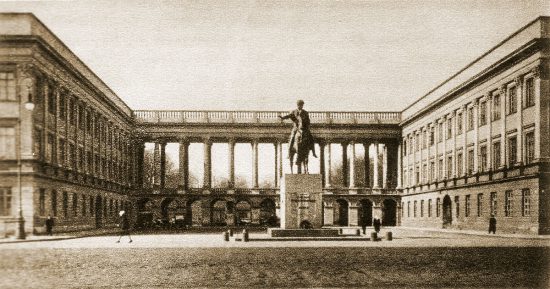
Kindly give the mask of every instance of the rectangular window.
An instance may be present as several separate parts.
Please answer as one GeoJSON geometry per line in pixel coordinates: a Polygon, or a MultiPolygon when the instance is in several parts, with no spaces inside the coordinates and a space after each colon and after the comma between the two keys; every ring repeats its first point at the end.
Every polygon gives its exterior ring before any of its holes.
{"type": "Polygon", "coordinates": [[[467,174],[469,175],[473,174],[474,170],[474,151],[473,149],[468,151],[467,165],[468,171],[467,169],[467,174]]]}
{"type": "Polygon", "coordinates": [[[63,216],[66,218],[68,215],[68,195],[66,191],[63,191],[62,196],[62,204],[63,216]]]}
{"type": "Polygon", "coordinates": [[[420,203],[420,217],[424,217],[424,200],[421,200],[420,203]]]}
{"type": "Polygon", "coordinates": [[[87,199],[85,195],[82,195],[82,205],[81,203],[82,216],[86,216],[87,214],[87,199]]]}
{"type": "Polygon", "coordinates": [[[522,216],[524,217],[528,217],[530,216],[531,206],[530,193],[530,189],[527,188],[522,190],[522,216]]]}
{"type": "Polygon", "coordinates": [[[445,176],[444,171],[444,164],[443,159],[439,159],[438,164],[439,168],[438,173],[438,178],[440,179],[444,179],[445,176]]]}
{"type": "Polygon", "coordinates": [[[500,120],[501,116],[501,101],[500,94],[494,94],[493,97],[493,104],[492,117],[493,121],[500,120]]]}
{"type": "Polygon", "coordinates": [[[480,104],[479,109],[480,107],[479,118],[479,126],[482,126],[487,124],[487,105],[486,101],[481,101],[480,104]]]}
{"type": "Polygon", "coordinates": [[[431,182],[435,180],[436,179],[435,174],[435,162],[433,161],[431,162],[430,163],[430,173],[429,182],[431,182]]]}
{"type": "Polygon", "coordinates": [[[89,199],[89,212],[91,216],[94,216],[95,207],[94,206],[94,200],[93,196],[90,196],[89,199]]]}
{"type": "Polygon", "coordinates": [[[12,209],[11,211],[12,205],[12,195],[11,188],[0,188],[0,216],[8,216],[12,215],[12,209]]]}
{"type": "Polygon", "coordinates": [[[435,144],[435,130],[433,126],[432,126],[428,129],[430,129],[430,133],[429,140],[430,146],[435,144]]]}
{"type": "Polygon", "coordinates": [[[56,190],[52,190],[51,193],[51,208],[53,216],[57,216],[57,192],[56,190]]]}
{"type": "Polygon", "coordinates": [[[85,128],[85,120],[84,107],[81,105],[79,105],[78,108],[78,127],[80,130],[84,130],[85,128]]]}
{"type": "Polygon", "coordinates": [[[0,72],[0,101],[8,100],[9,101],[15,101],[16,99],[16,83],[15,76],[13,72],[0,72]]]}
{"type": "Polygon", "coordinates": [[[65,140],[61,139],[59,139],[59,151],[58,160],[60,165],[64,165],[65,164],[66,152],[65,140]]]}
{"type": "Polygon", "coordinates": [[[51,163],[53,160],[55,147],[54,142],[54,137],[52,134],[48,134],[47,136],[46,153],[46,161],[51,163]]]}
{"type": "Polygon", "coordinates": [[[78,170],[84,170],[84,151],[82,147],[79,147],[78,150],[78,170]]]}
{"type": "Polygon", "coordinates": [[[51,86],[48,86],[48,93],[47,97],[48,105],[48,112],[51,114],[55,115],[56,113],[56,94],[51,86]]]}
{"type": "Polygon", "coordinates": [[[428,217],[432,217],[432,199],[429,199],[428,202],[428,207],[427,211],[428,213],[428,217]]]}
{"type": "Polygon", "coordinates": [[[462,176],[463,174],[463,155],[462,153],[458,153],[457,156],[457,165],[456,163],[457,169],[457,174],[458,176],[462,176]]]}
{"type": "Polygon", "coordinates": [[[417,202],[415,199],[413,209],[413,217],[416,218],[417,216],[417,202]]]}
{"type": "Polygon", "coordinates": [[[457,218],[460,216],[460,209],[459,196],[455,196],[455,214],[457,218]]]}
{"type": "Polygon", "coordinates": [[[447,158],[447,162],[446,175],[447,179],[451,179],[453,175],[452,164],[452,156],[448,156],[447,158]]]}
{"type": "Polygon", "coordinates": [[[46,213],[46,193],[45,189],[41,188],[40,190],[39,188],[39,214],[40,216],[44,216],[46,213]]]}
{"type": "Polygon", "coordinates": [[[69,166],[74,169],[76,166],[76,149],[74,144],[70,144],[69,147],[69,160],[70,158],[69,166]]]}
{"type": "Polygon", "coordinates": [[[438,142],[442,142],[444,138],[444,133],[443,124],[444,123],[440,122],[438,124],[438,142]]]}
{"type": "Polygon", "coordinates": [[[75,105],[76,99],[72,98],[70,98],[68,104],[68,116],[69,122],[71,125],[75,125],[76,123],[76,115],[75,110],[76,106],[75,105]]]}
{"type": "Polygon", "coordinates": [[[458,112],[460,113],[457,113],[456,124],[457,129],[456,130],[456,134],[458,135],[462,134],[463,130],[463,116],[462,112],[458,112]]]}
{"type": "Polygon", "coordinates": [[[517,162],[517,139],[515,136],[508,139],[508,164],[510,167],[514,166],[517,162]]]}
{"type": "Polygon", "coordinates": [[[529,164],[533,162],[535,155],[535,147],[534,132],[532,131],[525,134],[525,151],[526,153],[525,158],[526,164],[529,164]]]}
{"type": "Polygon", "coordinates": [[[428,139],[427,138],[427,132],[425,128],[423,131],[422,129],[422,147],[424,150],[427,146],[428,139]]]}
{"type": "Polygon", "coordinates": [[[490,195],[490,211],[491,215],[496,216],[497,214],[497,193],[495,192],[491,192],[490,195]]]}
{"type": "Polygon", "coordinates": [[[427,182],[427,164],[423,164],[422,169],[422,182],[425,183],[427,182]]]}
{"type": "Polygon", "coordinates": [[[453,134],[452,133],[452,118],[448,118],[446,121],[447,129],[447,133],[446,138],[447,140],[451,138],[453,134]]]}
{"type": "Polygon", "coordinates": [[[465,198],[465,217],[469,217],[470,215],[470,195],[466,195],[465,198]]]}
{"type": "Polygon", "coordinates": [[[92,127],[93,129],[92,122],[92,118],[91,113],[90,111],[86,111],[86,133],[88,134],[92,134],[92,127]]]}
{"type": "Polygon", "coordinates": [[[480,146],[479,159],[479,163],[480,171],[483,172],[487,170],[487,146],[483,145],[485,146],[480,146]]]}
{"type": "Polygon", "coordinates": [[[72,212],[74,217],[78,216],[78,206],[77,201],[78,203],[77,195],[78,194],[74,193],[72,195],[72,212]]]}
{"type": "Polygon", "coordinates": [[[65,118],[66,114],[66,106],[65,108],[66,103],[66,99],[64,94],[60,94],[59,97],[59,118],[65,118]]]}
{"type": "Polygon", "coordinates": [[[0,127],[0,160],[5,159],[16,159],[15,132],[15,128],[11,127],[0,127]]]}
{"type": "Polygon", "coordinates": [[[436,217],[440,217],[440,198],[437,198],[436,201],[436,217]]]}
{"type": "Polygon", "coordinates": [[[467,129],[468,131],[473,130],[474,126],[474,108],[472,107],[468,107],[467,110],[468,115],[467,116],[467,129]]]}
{"type": "Polygon", "coordinates": [[[482,216],[483,212],[483,194],[481,193],[477,195],[477,216],[480,217],[482,216]]]}
{"type": "Polygon", "coordinates": [[[525,90],[526,96],[525,103],[525,107],[530,107],[535,105],[535,95],[534,78],[530,77],[532,78],[528,78],[525,83],[526,87],[526,92],[525,90]]]}
{"type": "Polygon", "coordinates": [[[508,114],[512,114],[517,112],[517,90],[515,86],[508,88],[508,114]]]}
{"type": "Polygon", "coordinates": [[[513,209],[513,191],[509,190],[508,189],[505,193],[505,216],[507,217],[511,217],[513,213],[512,211],[513,209]]]}
{"type": "Polygon", "coordinates": [[[492,151],[493,159],[493,169],[495,169],[495,170],[499,168],[501,164],[501,146],[500,142],[494,142],[493,145],[493,153],[492,151]]]}
{"type": "Polygon", "coordinates": [[[407,204],[407,217],[410,217],[410,211],[411,213],[410,205],[410,201],[408,201],[407,204]]]}

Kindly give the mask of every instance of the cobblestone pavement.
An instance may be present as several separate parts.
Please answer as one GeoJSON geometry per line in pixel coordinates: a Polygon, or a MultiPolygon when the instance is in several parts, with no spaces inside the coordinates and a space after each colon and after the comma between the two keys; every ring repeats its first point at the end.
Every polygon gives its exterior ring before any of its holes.
{"type": "Polygon", "coordinates": [[[466,288],[548,288],[549,273],[550,245],[548,239],[516,239],[406,230],[394,230],[395,240],[382,242],[359,241],[289,242],[285,241],[267,242],[224,242],[220,234],[135,235],[133,243],[127,243],[127,238],[121,243],[115,243],[117,238],[113,236],[89,237],[69,240],[0,244],[0,288],[160,288],[221,287],[232,288],[255,287],[348,287],[393,288],[397,287],[466,288]]]}

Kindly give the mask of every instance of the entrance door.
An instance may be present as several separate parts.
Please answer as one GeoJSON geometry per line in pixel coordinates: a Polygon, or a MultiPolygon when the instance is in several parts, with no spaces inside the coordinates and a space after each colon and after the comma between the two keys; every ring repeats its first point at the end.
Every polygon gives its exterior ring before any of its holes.
{"type": "Polygon", "coordinates": [[[442,214],[443,220],[443,227],[445,228],[449,227],[452,223],[452,203],[450,197],[447,195],[446,195],[443,200],[443,216],[442,214]]]}
{"type": "Polygon", "coordinates": [[[396,201],[389,199],[387,199],[383,201],[383,208],[382,225],[385,226],[396,226],[397,205],[396,201]]]}

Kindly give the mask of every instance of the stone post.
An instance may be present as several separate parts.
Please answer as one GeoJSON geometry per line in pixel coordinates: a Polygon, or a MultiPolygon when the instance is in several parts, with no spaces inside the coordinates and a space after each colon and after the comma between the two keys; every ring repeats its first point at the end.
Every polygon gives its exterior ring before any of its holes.
{"type": "Polygon", "coordinates": [[[379,189],[379,145],[378,141],[375,141],[374,146],[374,155],[373,159],[374,163],[373,172],[373,188],[375,189],[379,189]]]}
{"type": "Polygon", "coordinates": [[[342,169],[343,185],[344,187],[348,187],[348,166],[347,151],[348,143],[346,142],[344,142],[341,144],[342,148],[342,169]]]}
{"type": "Polygon", "coordinates": [[[369,153],[370,148],[370,144],[369,142],[365,142],[364,144],[363,142],[364,150],[364,167],[365,175],[364,177],[365,187],[371,187],[370,184],[370,151],[369,153]]]}
{"type": "Polygon", "coordinates": [[[166,151],[165,153],[166,142],[162,142],[160,145],[160,186],[163,190],[165,188],[166,170],[166,151]]]}
{"type": "Polygon", "coordinates": [[[356,158],[355,142],[351,140],[350,145],[351,149],[351,153],[349,167],[349,188],[354,188],[356,187],[355,182],[355,156],[356,158]]]}
{"type": "Polygon", "coordinates": [[[253,174],[253,188],[257,188],[259,187],[258,176],[258,142],[257,140],[253,140],[252,145],[252,152],[253,168],[252,166],[253,174]]]}
{"type": "Polygon", "coordinates": [[[207,139],[204,140],[204,171],[203,188],[208,190],[211,186],[211,148],[212,144],[211,140],[207,138],[207,139]]]}
{"type": "Polygon", "coordinates": [[[184,190],[188,190],[189,186],[189,142],[185,139],[181,139],[180,141],[179,154],[180,163],[179,164],[179,172],[180,184],[183,189],[184,190]]]}
{"type": "Polygon", "coordinates": [[[228,143],[228,152],[229,180],[229,188],[234,188],[235,186],[235,141],[234,139],[230,139],[228,143]]]}

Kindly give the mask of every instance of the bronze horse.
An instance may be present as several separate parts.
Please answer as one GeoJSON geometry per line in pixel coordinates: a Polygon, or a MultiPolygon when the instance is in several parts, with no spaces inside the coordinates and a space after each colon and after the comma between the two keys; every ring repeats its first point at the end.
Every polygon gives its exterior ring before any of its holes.
{"type": "Polygon", "coordinates": [[[305,133],[301,130],[297,130],[295,135],[292,141],[289,151],[289,157],[291,172],[293,175],[294,156],[297,155],[296,161],[295,163],[297,167],[297,173],[300,174],[302,173],[302,167],[305,174],[309,174],[308,167],[308,161],[310,150],[315,155],[313,138],[311,134],[305,133]]]}

